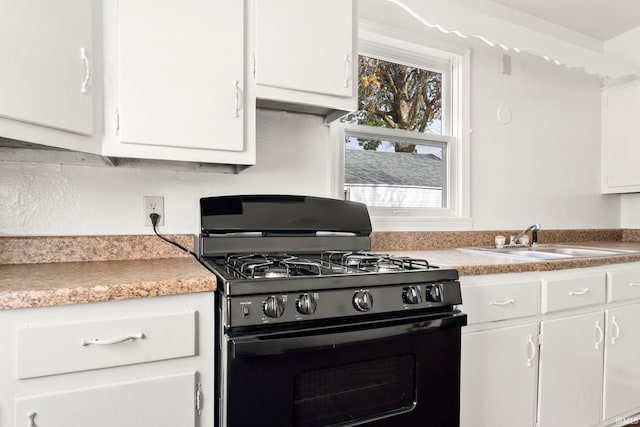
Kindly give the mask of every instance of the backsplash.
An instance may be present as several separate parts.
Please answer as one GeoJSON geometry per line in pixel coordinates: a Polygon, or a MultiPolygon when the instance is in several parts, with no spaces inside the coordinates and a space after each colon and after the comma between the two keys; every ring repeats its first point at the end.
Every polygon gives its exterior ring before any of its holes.
{"type": "MultiPolygon", "coordinates": [[[[443,249],[459,247],[480,246],[493,246],[495,235],[502,235],[507,237],[517,235],[521,230],[499,230],[495,231],[467,231],[433,232],[378,232],[372,234],[372,249],[381,251],[443,249]]],[[[640,242],[640,230],[610,229],[587,229],[583,230],[539,230],[538,239],[539,244],[548,243],[590,242],[599,241],[617,241],[640,242]]]]}
{"type": "MultiPolygon", "coordinates": [[[[0,264],[23,264],[88,261],[111,261],[186,257],[190,255],[152,235],[131,235],[129,236],[72,236],[64,237],[60,236],[46,237],[0,237],[0,264]]],[[[188,249],[193,250],[195,243],[195,235],[166,236],[176,241],[188,249]]]]}

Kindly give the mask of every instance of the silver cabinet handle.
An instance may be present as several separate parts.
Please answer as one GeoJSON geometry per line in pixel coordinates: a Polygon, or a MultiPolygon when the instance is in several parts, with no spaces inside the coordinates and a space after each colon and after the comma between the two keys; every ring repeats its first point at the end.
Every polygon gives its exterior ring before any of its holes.
{"type": "Polygon", "coordinates": [[[532,366],[532,363],[536,356],[536,346],[533,340],[533,336],[530,334],[528,336],[529,355],[527,358],[527,366],[530,367],[532,366]]]}
{"type": "Polygon", "coordinates": [[[37,425],[35,423],[34,419],[36,415],[36,412],[29,412],[26,414],[27,420],[27,427],[37,427],[37,425]]]}
{"type": "Polygon", "coordinates": [[[590,290],[589,288],[585,288],[581,290],[573,290],[569,291],[569,295],[572,296],[578,296],[587,294],[590,290]]]}
{"type": "Polygon", "coordinates": [[[491,306],[507,306],[513,304],[515,304],[515,299],[511,298],[506,300],[500,301],[490,301],[489,304],[491,306]]]}
{"type": "Polygon", "coordinates": [[[99,338],[85,339],[81,340],[81,346],[96,345],[112,345],[127,342],[133,340],[146,338],[143,332],[139,332],[139,333],[118,338],[108,339],[97,339],[99,338]]]}
{"type": "Polygon", "coordinates": [[[617,324],[615,316],[613,316],[611,320],[612,327],[616,328],[615,329],[615,332],[611,338],[611,344],[614,345],[615,345],[616,340],[619,338],[620,333],[620,329],[618,324],[617,324]]]}
{"type": "Polygon", "coordinates": [[[595,322],[596,333],[597,331],[597,336],[595,344],[595,348],[596,350],[600,349],[600,345],[602,344],[604,338],[604,334],[602,329],[600,325],[599,326],[599,321],[595,322]]]}
{"type": "Polygon", "coordinates": [[[351,64],[351,58],[349,54],[345,54],[344,56],[345,68],[346,68],[345,75],[344,87],[347,88],[350,86],[351,76],[352,71],[350,70],[352,69],[351,64]]]}
{"type": "Polygon", "coordinates": [[[629,286],[632,287],[640,287],[640,282],[633,282],[629,283],[629,286]]]}
{"type": "Polygon", "coordinates": [[[80,48],[80,52],[81,58],[84,64],[85,70],[85,77],[81,85],[81,92],[85,93],[89,90],[87,89],[91,79],[92,70],[91,69],[91,64],[87,56],[86,49],[84,48],[80,48]]]}

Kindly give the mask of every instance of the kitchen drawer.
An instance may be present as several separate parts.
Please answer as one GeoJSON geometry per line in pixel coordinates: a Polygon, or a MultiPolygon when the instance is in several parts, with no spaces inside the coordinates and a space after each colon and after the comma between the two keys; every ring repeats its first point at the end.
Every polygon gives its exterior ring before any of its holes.
{"type": "Polygon", "coordinates": [[[545,313],[554,311],[604,303],[605,301],[605,276],[601,273],[591,274],[559,279],[542,279],[542,301],[541,312],[545,313]]]}
{"type": "Polygon", "coordinates": [[[22,379],[102,368],[191,356],[196,355],[196,327],[197,311],[182,313],[141,317],[107,319],[98,321],[49,325],[22,325],[17,328],[16,374],[18,379],[22,379]]]}
{"type": "Polygon", "coordinates": [[[462,287],[462,294],[463,302],[462,309],[468,316],[468,324],[487,322],[529,316],[538,314],[540,301],[540,280],[499,284],[471,285],[462,287]]]}
{"type": "Polygon", "coordinates": [[[631,270],[610,272],[606,272],[608,292],[608,301],[613,302],[631,299],[640,298],[640,268],[631,270]]]}

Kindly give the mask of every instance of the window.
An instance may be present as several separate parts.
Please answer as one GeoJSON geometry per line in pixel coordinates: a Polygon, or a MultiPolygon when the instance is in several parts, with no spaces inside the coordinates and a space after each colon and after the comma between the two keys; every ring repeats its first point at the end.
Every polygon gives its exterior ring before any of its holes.
{"type": "Polygon", "coordinates": [[[462,130],[466,103],[462,96],[467,76],[468,54],[439,50],[401,40],[373,34],[363,30],[360,41],[358,103],[358,110],[344,117],[334,125],[336,145],[337,167],[336,196],[344,195],[345,199],[362,202],[368,205],[375,230],[470,229],[468,182],[468,139],[462,130]]]}

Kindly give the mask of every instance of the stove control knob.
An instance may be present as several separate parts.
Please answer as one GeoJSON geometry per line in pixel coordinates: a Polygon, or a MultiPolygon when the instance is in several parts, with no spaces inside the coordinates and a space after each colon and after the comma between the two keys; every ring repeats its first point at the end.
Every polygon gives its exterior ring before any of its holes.
{"type": "Polygon", "coordinates": [[[418,304],[422,303],[422,297],[419,291],[416,286],[410,286],[403,289],[402,297],[405,304],[418,304]]]}
{"type": "Polygon", "coordinates": [[[432,302],[442,302],[442,297],[440,285],[435,285],[427,287],[426,293],[426,297],[427,301],[432,302]]]}
{"type": "Polygon", "coordinates": [[[356,292],[353,298],[353,304],[356,310],[363,312],[369,311],[373,305],[373,299],[371,295],[368,291],[362,291],[356,292]]]}
{"type": "Polygon", "coordinates": [[[282,316],[285,310],[285,306],[283,300],[280,296],[269,296],[265,301],[263,305],[263,311],[265,315],[271,318],[277,318],[282,316]]]}
{"type": "Polygon", "coordinates": [[[296,302],[296,307],[297,311],[301,314],[308,315],[314,314],[316,310],[317,306],[317,302],[315,298],[310,294],[306,293],[300,295],[296,302]]]}

